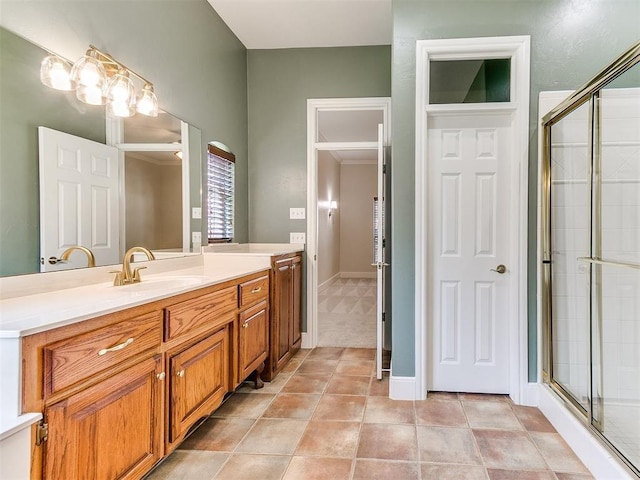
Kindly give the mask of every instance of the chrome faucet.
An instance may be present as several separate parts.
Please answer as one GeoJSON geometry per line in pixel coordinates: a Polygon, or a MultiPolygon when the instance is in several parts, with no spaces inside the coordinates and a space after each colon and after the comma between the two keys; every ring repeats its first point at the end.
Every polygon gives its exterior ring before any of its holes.
{"type": "Polygon", "coordinates": [[[131,267],[131,261],[135,253],[139,252],[145,254],[149,260],[155,260],[153,253],[146,248],[142,247],[134,246],[125,253],[123,260],[123,267],[121,272],[111,272],[116,274],[113,285],[118,286],[142,282],[139,271],[147,267],[136,267],[132,272],[131,267]]]}
{"type": "Polygon", "coordinates": [[[85,247],[81,246],[73,246],[66,249],[62,254],[59,260],[66,263],[69,259],[71,253],[75,250],[81,251],[86,254],[88,261],[88,267],[95,267],[95,257],[91,250],[85,247]]]}

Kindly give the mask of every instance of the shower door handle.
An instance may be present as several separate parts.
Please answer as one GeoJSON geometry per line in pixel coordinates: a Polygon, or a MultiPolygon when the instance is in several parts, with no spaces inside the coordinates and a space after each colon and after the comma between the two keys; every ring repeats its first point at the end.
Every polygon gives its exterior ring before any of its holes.
{"type": "Polygon", "coordinates": [[[497,266],[496,269],[490,269],[491,271],[496,272],[499,274],[503,274],[506,273],[507,269],[505,265],[501,264],[497,266]]]}

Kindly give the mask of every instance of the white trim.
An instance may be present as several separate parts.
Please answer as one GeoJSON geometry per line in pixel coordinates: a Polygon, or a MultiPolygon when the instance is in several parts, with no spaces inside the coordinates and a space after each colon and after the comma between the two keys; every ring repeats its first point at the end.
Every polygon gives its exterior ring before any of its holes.
{"type": "Polygon", "coordinates": [[[415,281],[415,354],[416,396],[419,400],[427,397],[427,314],[426,289],[428,272],[426,242],[428,236],[426,216],[428,179],[422,159],[426,158],[428,117],[430,113],[463,113],[471,111],[491,111],[510,110],[514,112],[514,161],[511,171],[511,185],[516,185],[519,195],[510,207],[510,221],[514,228],[509,250],[510,258],[516,261],[512,270],[515,276],[513,301],[509,308],[509,318],[514,319],[509,329],[510,365],[517,366],[510,371],[509,386],[510,396],[515,403],[522,403],[528,386],[527,325],[527,243],[528,165],[530,37],[526,36],[431,40],[420,40],[416,42],[416,79],[415,212],[415,258],[416,262],[415,281]],[[440,106],[428,105],[428,67],[430,59],[455,59],[498,58],[511,57],[511,102],[501,105],[480,105],[440,106]]]}
{"type": "MultiPolygon", "coordinates": [[[[307,99],[307,106],[307,236],[306,254],[307,258],[306,267],[307,279],[307,332],[303,332],[303,348],[314,348],[318,342],[317,307],[318,280],[317,275],[317,253],[318,239],[317,216],[317,153],[319,147],[329,146],[334,150],[336,145],[341,146],[351,146],[358,145],[358,150],[370,142],[349,142],[345,143],[327,142],[317,142],[316,134],[317,130],[317,116],[320,111],[382,110],[386,134],[385,145],[389,145],[391,136],[390,119],[391,101],[390,97],[368,97],[364,98],[307,99]]],[[[378,148],[376,144],[373,148],[378,148]]]]}
{"type": "Polygon", "coordinates": [[[346,160],[339,160],[340,165],[377,165],[377,161],[372,159],[370,160],[365,160],[350,159],[346,160]]]}
{"type": "MultiPolygon", "coordinates": [[[[188,146],[190,145],[189,132],[189,125],[185,122],[181,120],[181,145],[182,155],[181,162],[182,184],[182,216],[183,244],[183,252],[191,252],[191,229],[190,178],[190,152],[188,146]]],[[[205,238],[204,244],[209,243],[205,238]]],[[[204,179],[202,179],[202,184],[204,184],[204,179]]],[[[202,238],[200,243],[202,244],[202,238]]]]}
{"type": "Polygon", "coordinates": [[[539,384],[534,382],[529,382],[525,388],[521,400],[520,404],[526,406],[537,407],[539,404],[539,384]]]}
{"type": "Polygon", "coordinates": [[[391,375],[389,379],[389,398],[395,400],[416,400],[416,377],[403,377],[391,375]]]}
{"type": "Polygon", "coordinates": [[[547,418],[597,480],[634,480],[635,476],[631,475],[626,468],[621,465],[615,456],[604,447],[594,436],[583,423],[574,416],[563,403],[560,397],[555,394],[548,386],[539,383],[539,403],[538,407],[547,418]]]}
{"type": "Polygon", "coordinates": [[[336,150],[338,151],[359,150],[377,150],[377,142],[316,142],[314,147],[318,150],[328,151],[332,151],[336,150]]]}

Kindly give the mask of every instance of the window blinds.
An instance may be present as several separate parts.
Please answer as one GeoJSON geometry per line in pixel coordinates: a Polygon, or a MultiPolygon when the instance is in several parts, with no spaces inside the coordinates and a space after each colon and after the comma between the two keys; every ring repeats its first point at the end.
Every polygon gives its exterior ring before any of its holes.
{"type": "Polygon", "coordinates": [[[208,196],[208,238],[210,242],[221,241],[230,241],[233,237],[234,191],[235,181],[234,177],[235,163],[235,156],[209,144],[208,149],[208,165],[207,174],[208,196]]]}

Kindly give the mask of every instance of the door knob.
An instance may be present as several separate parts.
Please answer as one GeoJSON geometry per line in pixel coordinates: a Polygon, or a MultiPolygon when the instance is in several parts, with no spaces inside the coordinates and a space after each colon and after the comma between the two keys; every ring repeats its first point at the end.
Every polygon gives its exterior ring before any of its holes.
{"type": "Polygon", "coordinates": [[[505,265],[501,264],[497,266],[496,269],[490,269],[490,270],[498,273],[499,274],[503,274],[505,273],[507,269],[505,265]]]}

